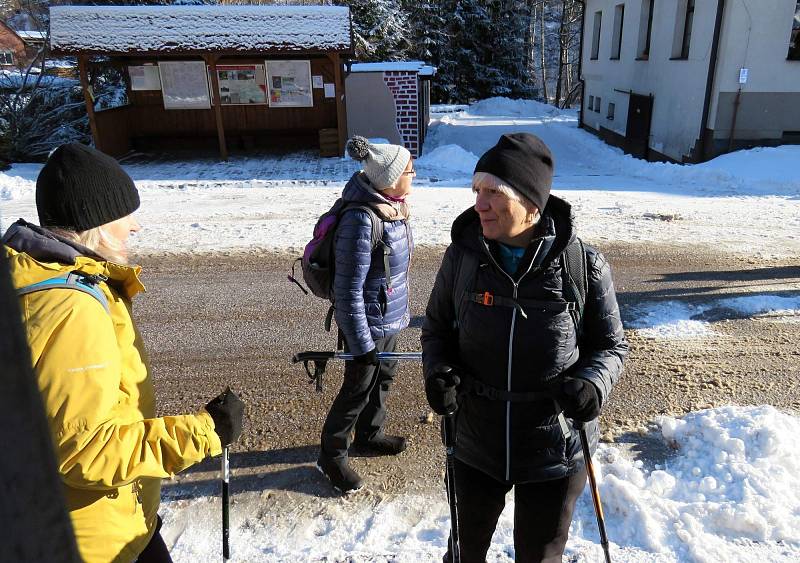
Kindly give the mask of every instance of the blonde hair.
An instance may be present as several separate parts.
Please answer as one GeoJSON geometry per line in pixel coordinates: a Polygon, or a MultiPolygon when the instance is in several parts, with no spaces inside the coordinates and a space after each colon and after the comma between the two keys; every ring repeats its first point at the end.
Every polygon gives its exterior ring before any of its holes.
{"type": "Polygon", "coordinates": [[[519,203],[524,206],[529,213],[540,215],[541,210],[527,198],[522,195],[519,191],[504,183],[502,179],[490,173],[478,171],[474,173],[472,180],[472,192],[477,193],[478,188],[482,187],[487,188],[494,189],[503,194],[511,200],[519,203]]]}
{"type": "Polygon", "coordinates": [[[87,248],[105,260],[121,264],[128,264],[126,244],[107,233],[101,226],[87,230],[79,232],[69,229],[57,227],[48,227],[48,230],[57,235],[68,240],[79,244],[87,248]]]}

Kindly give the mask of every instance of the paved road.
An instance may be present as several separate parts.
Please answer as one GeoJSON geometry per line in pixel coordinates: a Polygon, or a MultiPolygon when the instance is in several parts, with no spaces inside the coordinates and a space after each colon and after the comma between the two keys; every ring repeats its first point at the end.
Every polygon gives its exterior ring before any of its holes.
{"type": "MultiPolygon", "coordinates": [[[[330,349],[336,342],[322,327],[326,306],[321,300],[306,296],[285,279],[293,258],[285,255],[142,258],[147,293],[138,298],[134,310],[151,357],[162,414],[174,414],[197,409],[229,383],[247,403],[246,434],[236,448],[233,465],[253,475],[252,482],[240,481],[238,486],[260,491],[268,475],[269,486],[325,495],[327,490],[308,464],[315,460],[319,427],[341,380],[341,366],[330,365],[325,392],[315,394],[301,367],[290,364],[292,354],[303,349],[330,349]]],[[[716,311],[715,337],[700,341],[667,342],[642,339],[629,332],[632,350],[625,374],[602,417],[607,439],[635,440],[635,431],[659,414],[675,414],[719,404],[771,404],[800,411],[800,353],[797,318],[740,319],[730,311],[716,311]]],[[[720,294],[735,295],[768,292],[800,293],[800,267],[789,263],[761,263],[714,255],[700,247],[690,249],[661,246],[606,245],[602,249],[612,263],[623,316],[629,318],[637,302],[677,298],[704,302],[720,294]]],[[[390,399],[389,431],[409,436],[413,447],[401,456],[402,463],[379,459],[356,459],[356,467],[383,490],[399,490],[413,482],[422,487],[438,487],[440,469],[438,429],[428,416],[418,365],[404,364],[390,399]]],[[[441,256],[441,249],[420,249],[415,255],[412,272],[412,327],[403,334],[399,349],[416,350],[423,311],[441,256]]]]}

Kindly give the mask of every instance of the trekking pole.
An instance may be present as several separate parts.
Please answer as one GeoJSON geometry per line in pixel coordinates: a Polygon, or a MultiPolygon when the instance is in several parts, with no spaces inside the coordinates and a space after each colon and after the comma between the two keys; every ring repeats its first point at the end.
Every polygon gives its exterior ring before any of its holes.
{"type": "Polygon", "coordinates": [[[446,486],[451,522],[450,549],[452,556],[451,563],[460,563],[460,538],[459,534],[457,500],[455,482],[454,453],[455,434],[454,411],[444,416],[444,442],[446,454],[446,486]]]}
{"type": "Polygon", "coordinates": [[[585,427],[585,423],[576,423],[578,429],[584,458],[596,517],[601,541],[601,545],[604,551],[606,563],[611,563],[608,538],[607,537],[603,512],[599,491],[596,480],[591,452],[590,452],[588,436],[585,427]]]}
{"type": "MultiPolygon", "coordinates": [[[[307,351],[298,353],[293,356],[292,362],[297,363],[302,361],[329,360],[333,359],[349,361],[354,359],[356,355],[346,352],[334,351],[307,351]]],[[[422,352],[378,352],[375,357],[380,361],[411,360],[421,360],[422,356],[422,352]]]]}
{"type": "Polygon", "coordinates": [[[230,560],[229,534],[230,530],[229,523],[229,483],[230,477],[229,454],[229,447],[225,446],[223,449],[221,465],[222,473],[222,538],[223,554],[224,560],[230,560]]]}
{"type": "MultiPolygon", "coordinates": [[[[322,376],[324,375],[328,361],[333,360],[340,360],[349,361],[354,359],[355,355],[350,353],[338,351],[306,351],[295,354],[292,358],[292,363],[303,363],[306,372],[311,382],[315,383],[315,389],[322,392],[322,376]]],[[[406,360],[421,361],[422,357],[422,352],[379,352],[375,355],[378,361],[389,361],[406,360]]]]}

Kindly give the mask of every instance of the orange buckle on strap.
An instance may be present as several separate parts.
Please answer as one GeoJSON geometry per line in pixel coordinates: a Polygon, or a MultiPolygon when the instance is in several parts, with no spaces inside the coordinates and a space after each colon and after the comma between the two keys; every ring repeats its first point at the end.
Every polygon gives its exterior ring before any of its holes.
{"type": "Polygon", "coordinates": [[[488,292],[484,292],[483,297],[482,304],[488,306],[492,306],[493,304],[493,295],[491,294],[487,291],[488,292]]]}

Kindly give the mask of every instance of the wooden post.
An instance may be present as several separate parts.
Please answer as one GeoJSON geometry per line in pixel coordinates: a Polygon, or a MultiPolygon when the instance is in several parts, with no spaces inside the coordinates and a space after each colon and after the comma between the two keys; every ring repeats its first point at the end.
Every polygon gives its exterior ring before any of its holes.
{"type": "Polygon", "coordinates": [[[221,104],[219,92],[219,84],[216,66],[216,62],[220,56],[211,54],[213,55],[205,55],[204,58],[209,66],[212,83],[212,100],[214,107],[218,136],[220,155],[223,160],[228,160],[228,153],[226,143],[223,119],[221,109],[221,104]]]}
{"type": "Polygon", "coordinates": [[[87,59],[86,55],[78,55],[79,75],[84,96],[91,132],[94,140],[95,146],[98,150],[103,151],[103,146],[97,126],[94,109],[94,102],[93,97],[90,91],[90,86],[88,78],[87,59]]]}
{"type": "Polygon", "coordinates": [[[337,124],[339,143],[339,152],[340,156],[344,156],[346,140],[347,140],[347,123],[345,99],[344,77],[340,57],[338,53],[329,53],[328,57],[332,62],[334,66],[334,79],[336,100],[337,116],[337,124]]]}

